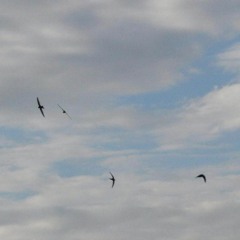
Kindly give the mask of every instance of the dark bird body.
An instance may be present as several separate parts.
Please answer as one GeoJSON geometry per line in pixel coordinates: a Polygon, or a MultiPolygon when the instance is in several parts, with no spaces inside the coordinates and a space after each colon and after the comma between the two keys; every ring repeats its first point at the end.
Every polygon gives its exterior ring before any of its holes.
{"type": "Polygon", "coordinates": [[[206,181],[206,176],[203,174],[199,174],[201,175],[196,176],[196,178],[203,178],[205,183],[206,181]]]}
{"type": "Polygon", "coordinates": [[[109,173],[111,174],[111,178],[109,178],[112,182],[112,189],[115,183],[115,179],[112,173],[110,171],[109,173]]]}
{"type": "Polygon", "coordinates": [[[66,109],[65,111],[58,103],[59,108],[61,109],[63,114],[66,114],[71,120],[71,118],[67,112],[66,113],[66,109]]]}
{"type": "Polygon", "coordinates": [[[37,96],[38,107],[41,112],[43,116],[44,118],[45,116],[43,111],[44,107],[45,106],[42,106],[37,96]]]}

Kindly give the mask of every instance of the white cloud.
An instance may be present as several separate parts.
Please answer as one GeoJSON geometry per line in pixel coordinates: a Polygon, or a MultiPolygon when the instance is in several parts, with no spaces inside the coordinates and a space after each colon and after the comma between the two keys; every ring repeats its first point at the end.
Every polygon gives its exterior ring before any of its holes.
{"type": "Polygon", "coordinates": [[[232,72],[236,74],[239,74],[240,58],[240,44],[238,43],[236,44],[235,44],[231,47],[218,55],[217,60],[218,61],[218,65],[223,68],[227,71],[232,72]]]}
{"type": "Polygon", "coordinates": [[[172,120],[164,123],[159,128],[157,134],[161,140],[160,141],[162,145],[162,149],[172,149],[185,146],[194,145],[214,139],[224,133],[234,131],[238,131],[240,127],[240,110],[238,102],[240,101],[240,85],[237,83],[228,85],[214,90],[201,98],[189,102],[181,109],[168,116],[168,119],[172,117],[172,120]]]}

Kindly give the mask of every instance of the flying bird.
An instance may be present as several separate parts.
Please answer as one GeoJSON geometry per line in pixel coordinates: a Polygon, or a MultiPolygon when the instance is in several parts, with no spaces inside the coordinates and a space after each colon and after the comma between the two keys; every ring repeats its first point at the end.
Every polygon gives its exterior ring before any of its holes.
{"type": "Polygon", "coordinates": [[[44,118],[45,116],[43,111],[44,107],[45,106],[42,106],[37,96],[38,107],[40,110],[43,116],[44,118]]]}
{"type": "Polygon", "coordinates": [[[112,189],[115,183],[115,179],[112,173],[110,171],[109,173],[111,174],[111,178],[109,178],[112,182],[112,189]]]}
{"type": "Polygon", "coordinates": [[[64,110],[58,103],[59,108],[61,109],[63,114],[65,114],[71,119],[72,119],[66,111],[67,110],[64,110]]]}
{"type": "Polygon", "coordinates": [[[206,176],[203,174],[199,174],[201,175],[196,176],[196,178],[203,178],[205,183],[206,181],[206,176]]]}

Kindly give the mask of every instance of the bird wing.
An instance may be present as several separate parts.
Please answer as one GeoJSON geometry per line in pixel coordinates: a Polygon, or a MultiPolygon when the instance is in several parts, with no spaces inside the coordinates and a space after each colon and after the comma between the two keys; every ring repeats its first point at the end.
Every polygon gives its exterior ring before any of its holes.
{"type": "Polygon", "coordinates": [[[65,111],[66,115],[72,120],[72,119],[69,114],[65,111]]]}
{"type": "Polygon", "coordinates": [[[41,106],[40,102],[37,96],[38,107],[39,106],[41,106]]]}
{"type": "Polygon", "coordinates": [[[204,174],[203,176],[202,176],[205,182],[206,182],[206,178],[204,174]]]}
{"type": "Polygon", "coordinates": [[[110,172],[109,172],[113,179],[114,179],[114,177],[112,173],[110,172]]]}
{"type": "Polygon", "coordinates": [[[62,110],[62,111],[66,111],[61,107],[58,103],[59,108],[63,109],[62,110]]]}
{"type": "Polygon", "coordinates": [[[112,182],[112,189],[115,183],[115,179],[113,179],[112,182]]]}
{"type": "Polygon", "coordinates": [[[42,109],[43,108],[40,108],[41,114],[42,112],[43,117],[45,117],[44,113],[42,109]]]}

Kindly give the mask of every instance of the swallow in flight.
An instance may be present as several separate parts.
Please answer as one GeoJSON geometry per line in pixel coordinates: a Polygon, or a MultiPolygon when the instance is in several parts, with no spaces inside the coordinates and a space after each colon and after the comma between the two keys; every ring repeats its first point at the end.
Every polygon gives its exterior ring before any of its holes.
{"type": "Polygon", "coordinates": [[[67,112],[58,104],[59,108],[61,109],[63,114],[66,114],[71,120],[71,118],[67,112]]]}
{"type": "Polygon", "coordinates": [[[112,182],[112,189],[115,183],[115,179],[112,173],[110,171],[109,173],[111,174],[111,178],[109,178],[112,182]]]}
{"type": "Polygon", "coordinates": [[[40,110],[43,116],[44,118],[45,116],[43,111],[44,107],[44,106],[41,105],[39,100],[37,96],[38,107],[40,110]]]}
{"type": "Polygon", "coordinates": [[[203,174],[199,174],[201,175],[196,176],[196,178],[203,178],[205,183],[206,181],[206,176],[203,174]]]}

